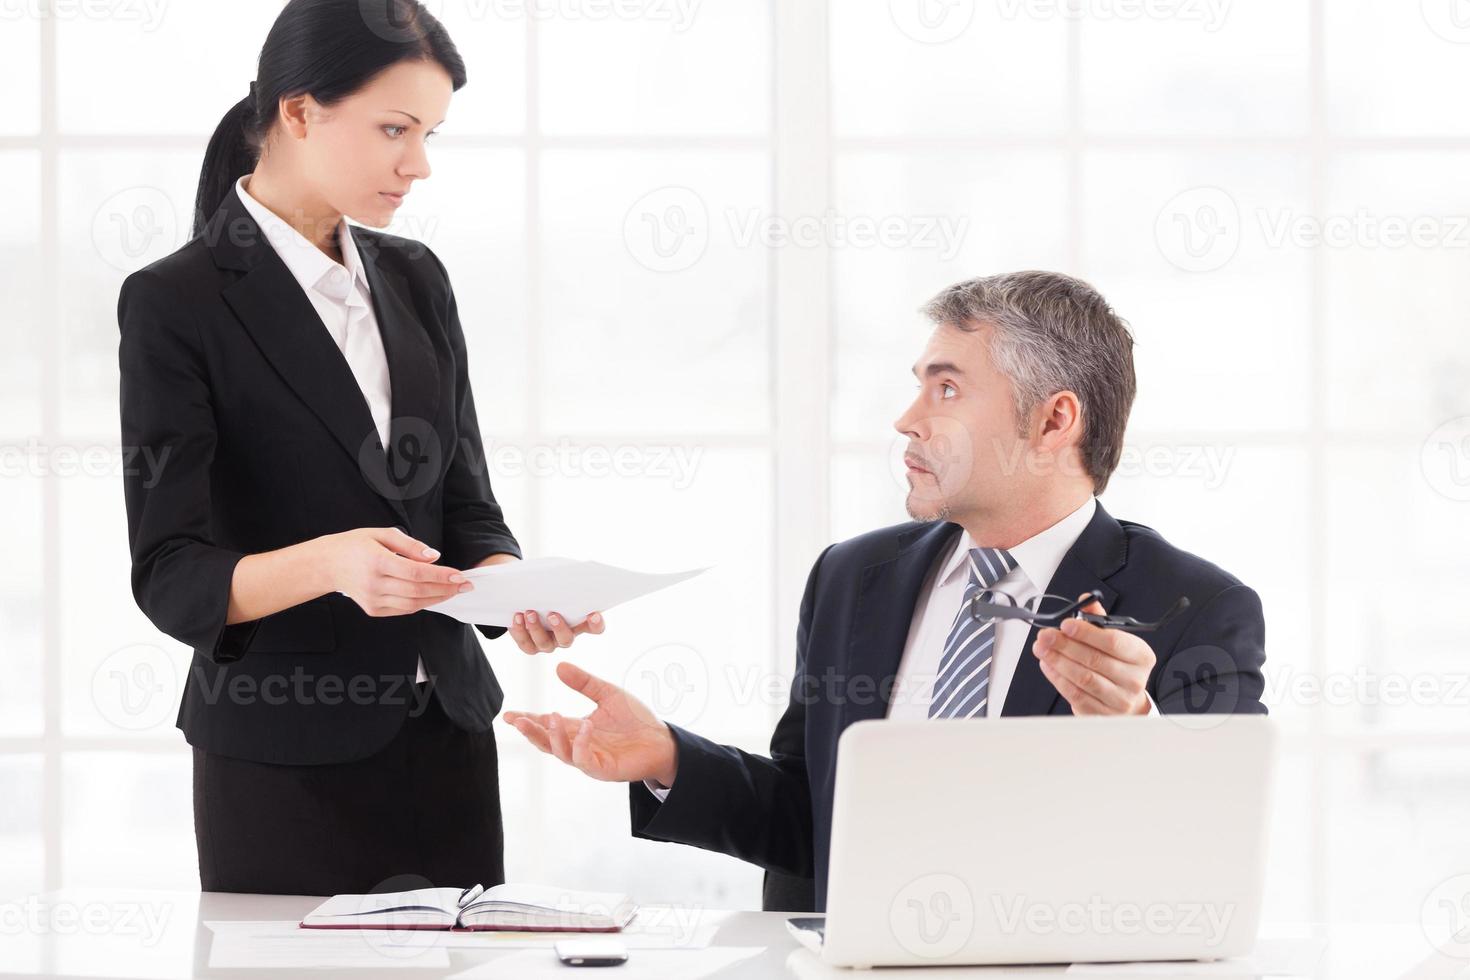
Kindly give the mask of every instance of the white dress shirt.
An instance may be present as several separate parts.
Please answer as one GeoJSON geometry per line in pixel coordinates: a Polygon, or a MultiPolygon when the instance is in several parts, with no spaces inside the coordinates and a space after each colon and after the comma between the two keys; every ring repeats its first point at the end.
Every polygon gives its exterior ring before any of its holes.
{"type": "MultiPolygon", "coordinates": [[[[338,221],[337,240],[344,262],[338,264],[288,223],[250,195],[246,188],[249,174],[238,178],[235,187],[241,201],[308,298],[347,363],[362,392],[383,446],[389,446],[391,413],[391,381],[386,353],[370,298],[370,289],[360,256],[345,218],[338,221]]],[[[416,681],[423,682],[427,677],[421,657],[418,661],[416,681]]]]}
{"type": "MultiPolygon", "coordinates": [[[[917,600],[887,711],[888,719],[926,720],[939,665],[951,625],[962,602],[968,579],[967,552],[977,546],[968,532],[963,530],[953,547],[944,554],[927,576],[917,600]]],[[[1095,515],[1096,499],[1090,496],[1081,506],[1048,528],[1007,550],[1017,566],[992,585],[993,590],[1007,592],[1021,603],[1045,592],[1062,560],[1095,515]]],[[[999,717],[1031,626],[1022,620],[1002,620],[996,622],[989,699],[986,714],[972,719],[999,717]]],[[[662,802],[671,791],[645,779],[645,786],[662,802]]],[[[1147,694],[1150,715],[1158,715],[1156,706],[1147,694]]]]}

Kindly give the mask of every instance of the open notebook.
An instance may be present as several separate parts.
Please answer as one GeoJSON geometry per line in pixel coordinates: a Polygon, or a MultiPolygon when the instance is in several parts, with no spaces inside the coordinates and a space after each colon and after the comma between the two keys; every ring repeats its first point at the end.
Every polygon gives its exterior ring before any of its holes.
{"type": "Polygon", "coordinates": [[[638,908],[628,895],[614,893],[576,892],[554,887],[522,884],[499,884],[487,890],[478,885],[467,888],[431,888],[395,893],[333,896],[308,914],[299,925],[304,928],[408,929],[429,930],[612,932],[621,930],[633,917],[638,908]]]}

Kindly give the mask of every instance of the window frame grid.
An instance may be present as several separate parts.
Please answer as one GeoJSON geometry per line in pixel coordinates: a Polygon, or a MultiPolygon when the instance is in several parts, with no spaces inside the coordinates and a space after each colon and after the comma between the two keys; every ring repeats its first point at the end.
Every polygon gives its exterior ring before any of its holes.
{"type": "MultiPolygon", "coordinates": [[[[769,151],[775,214],[817,213],[832,205],[832,165],[845,151],[1021,147],[1065,150],[1069,214],[1067,253],[1075,270],[1082,264],[1085,153],[1092,149],[1305,148],[1310,158],[1312,213],[1326,214],[1327,174],[1334,155],[1360,149],[1470,149],[1470,137],[1334,137],[1328,130],[1323,0],[1309,0],[1310,119],[1307,134],[1286,137],[1114,136],[1088,133],[1082,115],[1080,21],[1070,17],[1066,26],[1067,122],[1063,136],[984,138],[839,138],[832,130],[828,0],[769,4],[772,73],[769,133],[751,137],[547,136],[540,132],[538,22],[527,17],[525,40],[526,119],[523,135],[443,136],[441,146],[460,148],[516,148],[524,153],[523,219],[526,251],[527,377],[539,378],[547,360],[542,338],[541,162],[545,150],[633,148],[763,149],[769,151]]],[[[774,525],[771,530],[773,634],[767,668],[788,671],[798,604],[811,561],[830,540],[830,464],[839,453],[887,451],[887,442],[833,439],[830,429],[835,278],[829,246],[770,250],[767,330],[773,395],[768,431],[745,436],[699,437],[709,447],[768,448],[773,458],[774,525]]],[[[41,632],[42,730],[38,737],[0,737],[0,756],[41,756],[42,891],[63,886],[63,767],[68,754],[82,752],[184,753],[176,740],[63,735],[61,685],[61,477],[48,468],[42,480],[41,632]]],[[[1326,408],[1326,252],[1320,244],[1310,250],[1309,415],[1305,431],[1148,433],[1156,438],[1231,439],[1246,447],[1289,446],[1307,452],[1310,527],[1306,613],[1311,618],[1308,664],[1314,675],[1325,676],[1329,663],[1321,626],[1326,617],[1328,450],[1341,445],[1404,445],[1397,435],[1330,430],[1326,408]]],[[[40,17],[40,125],[37,134],[0,136],[0,150],[36,150],[40,158],[40,322],[55,325],[60,313],[59,169],[61,153],[78,149],[199,148],[199,136],[61,134],[58,128],[56,19],[40,17]]],[[[1345,754],[1363,759],[1385,751],[1470,746],[1470,732],[1331,731],[1322,711],[1308,711],[1306,731],[1285,736],[1283,752],[1309,756],[1310,914],[1316,922],[1328,921],[1329,772],[1332,760],[1345,754]]],[[[59,443],[64,347],[59,329],[42,330],[41,439],[47,446],[59,443]]],[[[534,551],[545,520],[537,494],[530,494],[520,520],[523,542],[534,551]]],[[[533,385],[522,440],[544,439],[541,393],[533,385]]],[[[535,674],[524,696],[533,703],[546,693],[546,682],[535,674]]],[[[544,781],[532,765],[532,799],[544,796],[544,781]]],[[[610,435],[628,443],[657,442],[658,435],[610,435]]],[[[526,842],[536,862],[544,858],[544,841],[526,842]]],[[[773,724],[780,711],[771,708],[763,722],[773,724]]]]}

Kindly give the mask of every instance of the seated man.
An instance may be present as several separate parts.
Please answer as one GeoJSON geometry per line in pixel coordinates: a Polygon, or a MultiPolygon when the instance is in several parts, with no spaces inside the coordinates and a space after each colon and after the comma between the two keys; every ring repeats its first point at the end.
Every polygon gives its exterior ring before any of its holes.
{"type": "Polygon", "coordinates": [[[824,911],[837,745],[843,729],[859,720],[1191,712],[1263,713],[1263,614],[1257,594],[1221,568],[1173,546],[1147,526],[1113,519],[1096,500],[1119,461],[1135,385],[1131,333],[1102,297],[1084,282],[1053,272],[1022,272],[969,280],[945,289],[924,307],[936,326],[915,368],[918,396],[894,426],[907,437],[908,522],[828,546],[813,565],[801,604],[791,696],[764,758],[662,723],[639,700],[568,662],[557,665],[561,680],[597,703],[586,719],[506,711],[505,718],[536,746],[597,779],[630,782],[633,834],[720,851],[768,869],[766,907],[824,911]],[[1084,609],[1157,622],[1183,596],[1188,608],[1151,632],[1132,633],[1069,618],[1058,627],[971,615],[970,599],[1002,592],[1018,603],[1064,604],[1094,590],[1102,596],[1084,609]],[[772,882],[809,888],[775,895],[772,882]]]}

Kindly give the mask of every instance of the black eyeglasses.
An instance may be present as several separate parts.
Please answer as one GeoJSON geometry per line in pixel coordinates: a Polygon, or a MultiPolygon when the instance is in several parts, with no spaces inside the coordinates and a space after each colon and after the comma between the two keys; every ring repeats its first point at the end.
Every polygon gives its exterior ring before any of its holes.
{"type": "Polygon", "coordinates": [[[1143,622],[1131,616],[1103,615],[1082,612],[1081,608],[1101,599],[1101,592],[1093,589],[1080,599],[1044,593],[1022,603],[1008,593],[992,590],[983,590],[970,599],[970,614],[973,619],[992,622],[1003,619],[1016,619],[1045,626],[1052,626],[1067,618],[1076,618],[1102,627],[1134,632],[1147,632],[1160,628],[1190,606],[1189,598],[1181,596],[1161,618],[1154,622],[1143,622]]]}

